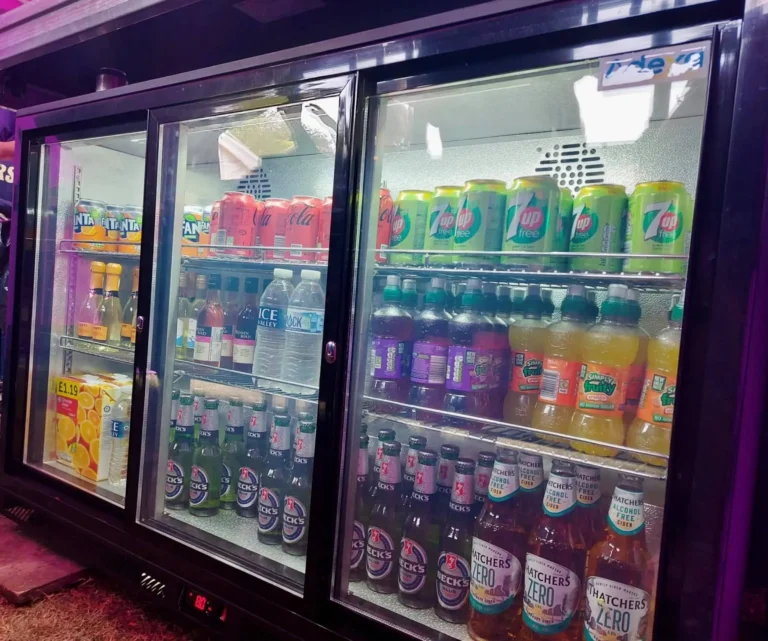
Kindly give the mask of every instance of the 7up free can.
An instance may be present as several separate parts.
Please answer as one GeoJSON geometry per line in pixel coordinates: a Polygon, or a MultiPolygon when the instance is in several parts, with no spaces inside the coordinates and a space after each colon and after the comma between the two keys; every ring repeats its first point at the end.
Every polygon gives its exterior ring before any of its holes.
{"type": "MultiPolygon", "coordinates": [[[[458,186],[440,186],[435,188],[434,195],[429,204],[429,212],[424,249],[435,251],[450,251],[454,249],[454,235],[462,187],[458,186]]],[[[434,264],[451,264],[453,256],[449,254],[427,255],[427,263],[434,264]]]]}
{"type": "MultiPolygon", "coordinates": [[[[454,235],[454,251],[499,251],[501,247],[501,232],[506,200],[506,184],[501,180],[472,180],[466,182],[460,198],[459,208],[454,235]]],[[[498,264],[499,256],[485,256],[477,254],[453,254],[453,263],[468,267],[472,267],[498,264]]]]}
{"type": "Polygon", "coordinates": [[[624,258],[624,270],[628,272],[646,272],[676,274],[683,274],[687,266],[687,261],[682,259],[664,259],[663,255],[680,254],[688,254],[692,227],[693,209],[693,201],[682,183],[669,181],[638,183],[629,201],[629,214],[627,220],[624,250],[625,254],[655,254],[660,258],[624,258]]]}
{"type": "MultiPolygon", "coordinates": [[[[611,253],[621,253],[622,244],[621,239],[626,216],[627,197],[623,186],[610,184],[583,186],[574,200],[570,247],[570,252],[611,253]]],[[[622,258],[571,257],[570,262],[570,270],[576,271],[617,273],[621,271],[622,258]]]]}
{"type": "MultiPolygon", "coordinates": [[[[429,204],[433,192],[416,190],[403,190],[399,194],[395,204],[391,226],[390,249],[405,249],[412,250],[424,248],[424,244],[429,204]]],[[[424,259],[423,254],[411,253],[391,253],[389,257],[389,264],[422,265],[424,259]]]]}
{"type": "MultiPolygon", "coordinates": [[[[556,180],[548,176],[533,176],[514,179],[507,193],[506,212],[503,237],[503,247],[504,251],[549,252],[559,250],[557,232],[559,221],[559,204],[561,196],[556,180]]],[[[555,269],[558,265],[558,259],[541,255],[528,257],[512,255],[502,257],[502,263],[506,265],[520,266],[531,269],[555,269]]]]}

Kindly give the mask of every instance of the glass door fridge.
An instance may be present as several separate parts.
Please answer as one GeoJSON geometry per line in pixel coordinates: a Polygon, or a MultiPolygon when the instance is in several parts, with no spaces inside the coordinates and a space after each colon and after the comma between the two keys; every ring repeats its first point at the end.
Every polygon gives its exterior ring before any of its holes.
{"type": "Polygon", "coordinates": [[[655,50],[487,76],[444,72],[382,82],[368,102],[353,346],[335,598],[355,611],[421,638],[490,639],[650,639],[653,631],[669,458],[684,454],[670,449],[691,240],[696,241],[696,194],[708,88],[709,42],[690,42],[665,52],[681,72],[628,78],[643,65],[666,65],[655,50]]]}

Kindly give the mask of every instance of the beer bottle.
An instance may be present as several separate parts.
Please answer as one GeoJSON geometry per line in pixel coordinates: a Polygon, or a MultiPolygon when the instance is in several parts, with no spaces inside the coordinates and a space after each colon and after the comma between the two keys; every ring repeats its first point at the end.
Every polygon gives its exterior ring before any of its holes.
{"type": "Polygon", "coordinates": [[[218,399],[206,398],[203,404],[203,413],[201,421],[198,444],[194,451],[189,491],[189,512],[196,516],[211,516],[218,513],[220,505],[221,487],[222,453],[219,445],[218,414],[218,399]]]}
{"type": "Polygon", "coordinates": [[[433,606],[435,591],[435,573],[440,540],[440,523],[436,519],[436,477],[437,455],[435,451],[426,449],[417,452],[417,465],[414,471],[414,483],[409,512],[405,520],[399,554],[398,599],[402,604],[415,609],[425,609],[433,606]]]}
{"type": "Polygon", "coordinates": [[[407,515],[410,507],[416,471],[418,463],[418,452],[423,451],[426,447],[426,438],[422,436],[410,436],[408,443],[408,450],[403,473],[402,493],[401,502],[404,514],[407,515]]]}
{"type": "Polygon", "coordinates": [[[606,641],[610,639],[621,639],[627,641],[641,641],[647,638],[652,590],[652,572],[646,543],[642,479],[631,475],[620,474],[618,484],[615,489],[602,535],[589,553],[586,571],[586,584],[584,608],[584,638],[588,641],[606,641]]]}
{"type": "Polygon", "coordinates": [[[390,428],[381,428],[378,433],[378,443],[374,459],[373,472],[373,482],[371,483],[369,491],[370,495],[370,504],[373,505],[375,503],[378,491],[378,477],[383,456],[384,444],[388,442],[395,442],[395,431],[390,428]]]}
{"type": "Polygon", "coordinates": [[[229,402],[229,408],[227,412],[227,421],[222,451],[221,509],[235,510],[237,503],[237,481],[242,464],[245,447],[243,440],[243,402],[232,397],[229,402]]]}
{"type": "Polygon", "coordinates": [[[444,521],[450,501],[455,471],[455,463],[459,457],[460,451],[457,446],[449,444],[443,444],[440,448],[440,456],[438,464],[437,490],[438,498],[438,516],[442,522],[444,521]]]}
{"type": "Polygon", "coordinates": [[[474,487],[475,501],[473,507],[473,519],[477,518],[487,498],[488,488],[492,472],[493,465],[496,457],[494,452],[482,451],[478,455],[477,465],[475,470],[474,487]]]}
{"type": "Polygon", "coordinates": [[[604,521],[602,514],[601,502],[600,469],[588,466],[576,465],[576,489],[577,497],[576,520],[584,538],[587,550],[590,550],[592,546],[602,534],[604,521]]]}
{"type": "Polygon", "coordinates": [[[519,485],[518,455],[512,451],[498,457],[494,462],[486,500],[475,523],[475,534],[472,544],[472,577],[470,587],[470,602],[471,608],[468,631],[472,639],[479,641],[494,641],[508,638],[517,632],[519,624],[524,559],[527,546],[527,532],[522,521],[520,506],[522,495],[519,485]]]}
{"type": "Polygon", "coordinates": [[[258,507],[258,528],[257,537],[260,542],[271,545],[279,545],[283,539],[281,530],[283,498],[288,475],[288,458],[290,454],[290,419],[285,409],[275,407],[270,438],[270,445],[267,466],[260,476],[258,507]]]}
{"type": "Polygon", "coordinates": [[[236,510],[239,517],[254,518],[258,516],[259,481],[261,473],[265,470],[269,435],[267,425],[267,405],[260,393],[256,393],[260,396],[256,401],[248,404],[249,416],[247,420],[246,444],[237,482],[236,510]]]}
{"type": "MultiPolygon", "coordinates": [[[[189,486],[192,463],[194,453],[193,438],[194,423],[193,406],[194,397],[190,394],[180,394],[179,399],[179,410],[175,422],[173,441],[169,448],[166,477],[165,494],[165,507],[174,510],[184,509],[188,506],[189,486]]],[[[173,391],[174,395],[178,393],[178,389],[173,391]]]]}
{"type": "Polygon", "coordinates": [[[180,389],[173,389],[172,391],[171,414],[170,419],[169,444],[174,442],[175,432],[179,411],[180,389]]]}
{"type": "Polygon", "coordinates": [[[368,452],[369,438],[366,433],[362,433],[359,440],[359,445],[357,467],[357,482],[355,500],[355,516],[353,526],[350,567],[349,580],[353,582],[365,580],[365,565],[364,560],[365,556],[366,534],[371,505],[369,501],[369,463],[368,452]]]}
{"type": "Polygon", "coordinates": [[[522,524],[526,528],[526,532],[530,532],[530,530],[541,511],[542,502],[546,487],[544,482],[543,461],[541,455],[530,454],[519,452],[518,457],[519,478],[520,492],[519,507],[522,517],[522,524]]]}
{"type": "Polygon", "coordinates": [[[399,576],[396,567],[397,551],[395,545],[401,540],[402,524],[398,516],[398,510],[401,491],[401,470],[399,457],[400,442],[384,442],[383,453],[377,483],[378,491],[371,510],[366,542],[366,560],[367,586],[375,592],[387,594],[396,593],[399,576]]]}
{"type": "Polygon", "coordinates": [[[586,557],[586,549],[583,537],[575,521],[576,493],[574,468],[570,462],[554,459],[542,504],[542,509],[530,533],[526,559],[523,604],[523,623],[519,637],[526,640],[573,641],[581,640],[581,617],[580,606],[586,557]]]}
{"type": "Polygon", "coordinates": [[[299,434],[296,441],[292,473],[290,482],[287,486],[283,505],[282,548],[285,553],[299,556],[306,555],[308,538],[309,515],[311,496],[312,471],[315,447],[316,423],[313,418],[299,420],[299,434]]]}
{"type": "Polygon", "coordinates": [[[199,434],[202,422],[204,411],[204,402],[205,400],[204,395],[198,394],[194,394],[194,430],[193,441],[196,447],[197,447],[200,438],[199,434]]]}
{"type": "Polygon", "coordinates": [[[472,508],[474,501],[474,481],[475,463],[472,459],[462,458],[455,461],[452,490],[442,533],[440,551],[437,564],[436,588],[437,596],[434,609],[436,615],[443,620],[453,623],[466,623],[469,617],[470,558],[472,546],[472,508]]]}

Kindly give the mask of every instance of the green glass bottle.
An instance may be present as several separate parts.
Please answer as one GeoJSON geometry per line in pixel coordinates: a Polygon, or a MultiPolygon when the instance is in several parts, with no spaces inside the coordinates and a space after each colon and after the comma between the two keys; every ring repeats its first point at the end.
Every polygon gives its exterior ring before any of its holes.
{"type": "Polygon", "coordinates": [[[291,479],[287,485],[283,505],[282,548],[284,552],[297,556],[306,555],[308,540],[307,532],[309,524],[309,516],[312,486],[312,473],[315,447],[316,423],[313,419],[299,420],[299,433],[296,440],[291,479]]]}
{"type": "Polygon", "coordinates": [[[174,510],[185,509],[188,504],[189,488],[193,456],[194,452],[193,437],[194,422],[193,407],[194,397],[190,394],[179,394],[179,390],[174,390],[172,395],[177,397],[177,402],[179,406],[178,416],[175,422],[175,427],[172,431],[173,435],[173,441],[169,447],[166,477],[165,494],[165,507],[174,510]]]}
{"type": "Polygon", "coordinates": [[[245,445],[243,439],[243,402],[232,397],[229,402],[224,440],[221,448],[222,452],[221,505],[222,509],[235,510],[237,502],[237,480],[244,457],[245,445]]]}
{"type": "Polygon", "coordinates": [[[254,518],[258,516],[259,477],[266,468],[269,439],[269,434],[267,416],[267,405],[262,396],[254,402],[248,404],[249,416],[247,422],[246,444],[237,484],[237,502],[236,509],[239,516],[247,518],[254,518]]]}
{"type": "Polygon", "coordinates": [[[260,542],[269,545],[279,545],[282,540],[282,511],[285,488],[288,477],[288,461],[290,453],[290,419],[285,408],[272,407],[274,412],[268,461],[265,471],[260,475],[258,507],[258,528],[257,537],[260,542]]]}
{"type": "Polygon", "coordinates": [[[222,452],[219,445],[218,428],[218,399],[206,398],[203,405],[204,409],[200,426],[199,442],[195,449],[193,457],[189,494],[189,507],[190,513],[196,516],[212,516],[218,513],[220,506],[221,486],[222,452]]]}

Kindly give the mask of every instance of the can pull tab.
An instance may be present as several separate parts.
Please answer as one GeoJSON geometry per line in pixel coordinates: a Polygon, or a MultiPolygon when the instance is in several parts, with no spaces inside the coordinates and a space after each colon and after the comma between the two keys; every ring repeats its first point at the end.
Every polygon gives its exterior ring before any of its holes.
{"type": "Polygon", "coordinates": [[[328,341],[325,346],[325,359],[327,363],[331,364],[335,363],[337,355],[337,349],[335,341],[328,341]]]}

